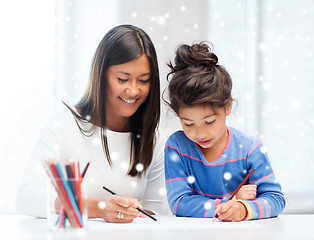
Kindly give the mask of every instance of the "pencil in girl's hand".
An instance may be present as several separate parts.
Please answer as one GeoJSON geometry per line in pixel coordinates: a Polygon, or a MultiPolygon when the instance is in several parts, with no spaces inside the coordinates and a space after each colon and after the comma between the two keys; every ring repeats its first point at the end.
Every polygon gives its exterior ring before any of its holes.
{"type": "MultiPolygon", "coordinates": [[[[253,167],[250,172],[247,175],[238,186],[231,196],[228,199],[228,201],[232,199],[238,192],[242,186],[246,183],[249,178],[255,170],[253,167]]],[[[216,214],[212,221],[215,221],[216,218],[218,218],[218,215],[216,214]]]]}
{"type": "MultiPolygon", "coordinates": [[[[156,221],[158,220],[151,215],[145,211],[139,208],[139,207],[135,208],[142,213],[149,217],[155,221],[156,221]]],[[[103,189],[104,189],[113,195],[116,195],[114,192],[104,186],[103,185],[103,189]]]]}

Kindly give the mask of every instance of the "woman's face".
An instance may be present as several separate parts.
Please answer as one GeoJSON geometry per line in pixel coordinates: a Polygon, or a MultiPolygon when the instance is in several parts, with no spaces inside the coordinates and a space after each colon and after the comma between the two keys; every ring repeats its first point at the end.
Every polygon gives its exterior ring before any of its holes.
{"type": "Polygon", "coordinates": [[[150,91],[150,66],[148,57],[145,54],[140,57],[136,59],[126,63],[117,65],[110,66],[107,71],[107,84],[106,115],[108,119],[128,118],[133,115],[148,96],[150,91]]]}

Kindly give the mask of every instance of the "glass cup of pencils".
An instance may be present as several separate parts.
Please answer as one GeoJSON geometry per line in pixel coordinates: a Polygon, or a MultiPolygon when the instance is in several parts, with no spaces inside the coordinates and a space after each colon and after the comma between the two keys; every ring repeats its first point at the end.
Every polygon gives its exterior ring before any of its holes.
{"type": "Polygon", "coordinates": [[[80,173],[78,163],[73,162],[62,167],[59,163],[50,163],[45,166],[49,177],[47,181],[47,221],[49,229],[62,231],[67,230],[81,230],[86,229],[88,217],[87,206],[87,184],[80,173]]]}

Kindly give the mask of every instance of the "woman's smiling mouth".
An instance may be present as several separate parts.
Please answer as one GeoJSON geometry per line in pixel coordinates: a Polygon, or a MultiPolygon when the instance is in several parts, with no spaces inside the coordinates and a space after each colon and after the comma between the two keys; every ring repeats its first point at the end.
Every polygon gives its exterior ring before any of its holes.
{"type": "Polygon", "coordinates": [[[119,98],[124,102],[130,104],[134,103],[139,99],[127,99],[120,97],[119,98]]]}

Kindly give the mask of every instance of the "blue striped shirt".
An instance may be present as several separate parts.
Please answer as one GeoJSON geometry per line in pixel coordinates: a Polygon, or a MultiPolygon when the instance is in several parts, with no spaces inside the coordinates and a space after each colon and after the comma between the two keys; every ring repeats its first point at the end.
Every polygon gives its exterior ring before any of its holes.
{"type": "Polygon", "coordinates": [[[222,153],[215,161],[209,162],[205,159],[200,147],[197,144],[186,137],[183,131],[178,131],[171,135],[168,140],[165,147],[165,171],[168,201],[172,212],[177,216],[192,217],[214,217],[215,213],[215,206],[226,201],[252,168],[256,169],[249,179],[248,183],[257,185],[257,195],[255,200],[246,200],[240,201],[245,205],[248,214],[245,219],[258,219],[278,216],[283,210],[285,206],[285,200],[280,185],[276,179],[268,157],[262,144],[258,139],[248,136],[233,128],[228,128],[228,138],[226,146],[222,153]]]}

